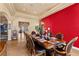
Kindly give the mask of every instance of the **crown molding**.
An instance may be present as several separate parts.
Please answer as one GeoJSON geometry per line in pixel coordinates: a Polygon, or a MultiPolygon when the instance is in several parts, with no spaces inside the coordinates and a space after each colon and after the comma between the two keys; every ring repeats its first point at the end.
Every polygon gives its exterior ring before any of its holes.
{"type": "Polygon", "coordinates": [[[13,16],[14,16],[16,12],[16,11],[12,3],[5,4],[4,2],[5,7],[9,10],[9,11],[12,17],[13,16]]]}

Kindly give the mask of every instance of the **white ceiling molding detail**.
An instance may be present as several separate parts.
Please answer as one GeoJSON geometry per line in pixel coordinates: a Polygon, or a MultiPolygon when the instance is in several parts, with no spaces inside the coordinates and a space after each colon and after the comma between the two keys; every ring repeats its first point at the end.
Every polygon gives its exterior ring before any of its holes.
{"type": "Polygon", "coordinates": [[[7,3],[9,4],[4,4],[10,12],[11,15],[17,17],[25,17],[29,19],[35,19],[39,20],[47,16],[57,12],[75,3],[7,3]]]}
{"type": "Polygon", "coordinates": [[[14,16],[16,12],[16,11],[12,3],[6,3],[8,4],[4,4],[9,11],[12,16],[14,16]]]}
{"type": "Polygon", "coordinates": [[[22,12],[28,14],[35,15],[39,15],[45,12],[46,12],[52,8],[58,5],[59,4],[61,3],[21,3],[17,4],[18,3],[14,4],[14,6],[16,10],[17,11],[22,12]]]}
{"type": "Polygon", "coordinates": [[[38,17],[36,16],[31,15],[20,12],[16,12],[15,15],[15,17],[21,17],[29,19],[38,19],[38,17]]]}

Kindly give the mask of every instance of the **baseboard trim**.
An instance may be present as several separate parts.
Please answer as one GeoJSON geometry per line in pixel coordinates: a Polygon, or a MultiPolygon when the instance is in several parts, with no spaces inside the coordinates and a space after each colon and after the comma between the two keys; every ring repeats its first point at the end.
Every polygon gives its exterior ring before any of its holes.
{"type": "Polygon", "coordinates": [[[72,48],[78,51],[79,51],[79,48],[73,46],[72,48]]]}

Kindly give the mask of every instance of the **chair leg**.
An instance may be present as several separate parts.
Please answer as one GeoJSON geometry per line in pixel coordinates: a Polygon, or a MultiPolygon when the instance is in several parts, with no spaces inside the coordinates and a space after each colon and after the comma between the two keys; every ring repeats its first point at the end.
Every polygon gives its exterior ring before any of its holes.
{"type": "Polygon", "coordinates": [[[56,56],[56,51],[54,51],[53,56],[56,56]]]}
{"type": "Polygon", "coordinates": [[[46,56],[46,52],[44,52],[44,56],[46,56]]]}

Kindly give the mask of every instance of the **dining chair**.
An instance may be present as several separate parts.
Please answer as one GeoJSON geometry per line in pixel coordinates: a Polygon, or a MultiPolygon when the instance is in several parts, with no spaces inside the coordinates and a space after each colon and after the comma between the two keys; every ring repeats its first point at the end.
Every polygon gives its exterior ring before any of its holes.
{"type": "Polygon", "coordinates": [[[73,45],[76,40],[77,42],[78,37],[78,36],[74,38],[67,44],[66,49],[66,55],[70,55],[71,50],[73,45]]]}
{"type": "Polygon", "coordinates": [[[72,47],[74,43],[78,38],[79,37],[76,37],[72,39],[66,46],[66,48],[64,52],[58,51],[58,50],[54,48],[54,55],[57,56],[70,56],[72,54],[70,54],[72,47]]]}
{"type": "Polygon", "coordinates": [[[4,40],[0,41],[0,56],[7,56],[7,50],[6,52],[7,46],[7,41],[2,41],[4,40]]]}
{"type": "Polygon", "coordinates": [[[58,35],[57,33],[55,37],[58,38],[55,40],[59,41],[63,41],[64,35],[60,33],[58,33],[58,35]]]}
{"type": "Polygon", "coordinates": [[[26,47],[28,56],[41,56],[46,55],[46,51],[44,49],[40,50],[36,49],[38,50],[35,49],[35,44],[30,34],[29,36],[27,33],[24,33],[26,37],[26,42],[27,40],[26,44],[26,47]]]}

